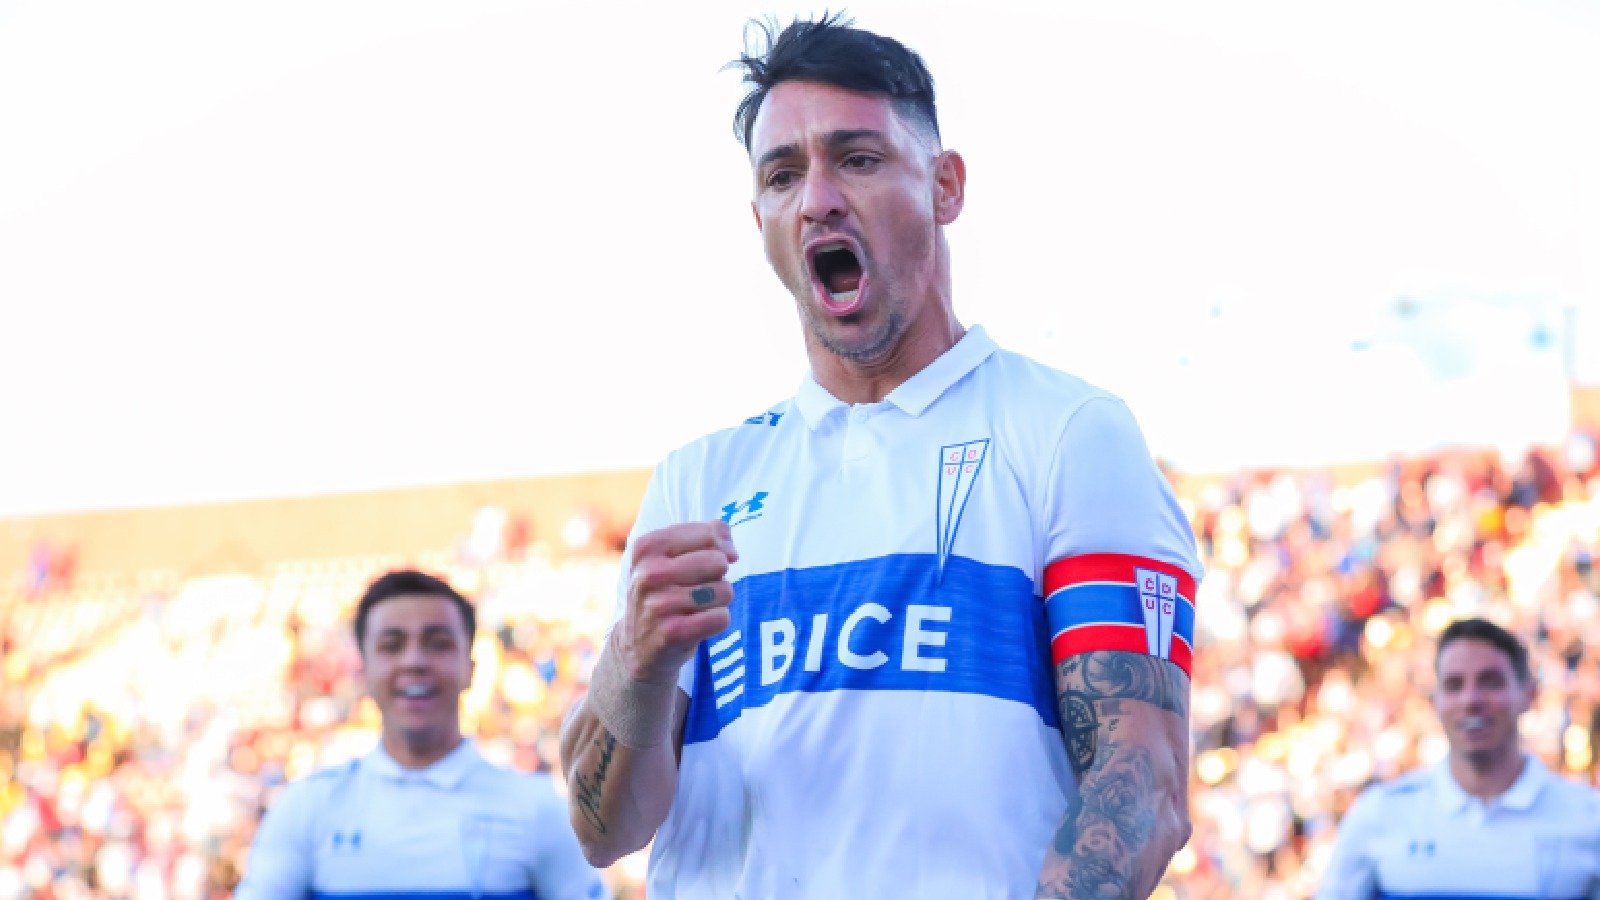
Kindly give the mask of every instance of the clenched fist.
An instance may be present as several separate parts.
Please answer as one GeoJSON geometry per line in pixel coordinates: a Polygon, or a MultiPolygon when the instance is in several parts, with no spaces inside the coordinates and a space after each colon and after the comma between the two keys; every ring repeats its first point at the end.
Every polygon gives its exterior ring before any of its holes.
{"type": "Polygon", "coordinates": [[[616,632],[620,660],[631,679],[656,684],[675,683],[680,669],[693,655],[700,641],[722,632],[730,622],[728,606],[733,596],[733,586],[724,578],[738,557],[727,522],[720,521],[681,523],[642,535],[634,541],[625,613],[616,632]]]}

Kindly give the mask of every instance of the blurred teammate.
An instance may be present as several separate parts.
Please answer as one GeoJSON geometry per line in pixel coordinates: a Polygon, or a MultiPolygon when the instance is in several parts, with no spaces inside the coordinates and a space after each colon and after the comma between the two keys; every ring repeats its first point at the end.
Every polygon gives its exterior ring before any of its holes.
{"type": "Polygon", "coordinates": [[[1440,635],[1436,660],[1435,704],[1451,746],[1447,761],[1363,793],[1341,824],[1330,869],[1317,896],[1321,900],[1366,900],[1403,897],[1544,898],[1551,900],[1600,900],[1600,793],[1554,775],[1521,747],[1517,720],[1529,708],[1534,690],[1526,650],[1509,632],[1483,619],[1454,622],[1440,635]]]}
{"type": "MultiPolygon", "coordinates": [[[[1122,401],[1079,380],[998,348],[982,330],[956,320],[945,230],[964,208],[965,161],[941,147],[931,78],[921,59],[898,43],[832,19],[795,23],[742,63],[750,91],[735,120],[753,167],[753,210],[771,266],[794,297],[811,370],[792,399],[670,455],[656,470],[631,537],[621,614],[596,667],[589,696],[571,715],[562,735],[573,822],[592,862],[605,865],[654,838],[648,888],[651,900],[894,898],[1146,897],[1187,837],[1187,671],[1198,566],[1193,534],[1122,401]]],[[[717,250],[672,236],[702,268],[717,250]]],[[[764,352],[753,337],[738,352],[764,352]]]]}
{"type": "Polygon", "coordinates": [[[585,861],[548,776],[519,773],[490,764],[460,732],[459,699],[471,682],[475,614],[470,604],[447,583],[416,571],[386,573],[369,587],[359,603],[355,624],[367,689],[383,714],[381,746],[360,760],[310,776],[289,786],[270,807],[251,850],[247,874],[236,895],[241,900],[301,900],[308,897],[426,897],[430,900],[537,898],[541,900],[593,900],[607,895],[597,874],[585,861]]]}

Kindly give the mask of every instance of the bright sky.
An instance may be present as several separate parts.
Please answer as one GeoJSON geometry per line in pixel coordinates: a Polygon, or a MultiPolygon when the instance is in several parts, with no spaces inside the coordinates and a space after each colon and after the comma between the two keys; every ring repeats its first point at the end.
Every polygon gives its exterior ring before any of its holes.
{"type": "MultiPolygon", "coordinates": [[[[749,15],[809,13],[810,7],[719,2],[618,4],[281,0],[267,4],[0,1],[0,514],[198,501],[649,465],[670,449],[790,395],[805,369],[792,302],[766,268],[748,209],[749,169],[729,123],[741,86],[725,71],[749,15]]],[[[1525,332],[1576,323],[1577,376],[1600,383],[1600,6],[1583,2],[1099,3],[857,2],[858,24],[898,37],[925,55],[938,83],[945,143],[967,155],[968,208],[952,229],[958,314],[1010,347],[1098,382],[1130,400],[1157,452],[1189,467],[1340,459],[1452,440],[1513,441],[1561,429],[1560,341],[1529,351],[1525,332]],[[1429,341],[1468,348],[1468,364],[1446,377],[1430,366],[1429,341]],[[1432,310],[1420,338],[1391,312],[1401,296],[1432,310]]]]}

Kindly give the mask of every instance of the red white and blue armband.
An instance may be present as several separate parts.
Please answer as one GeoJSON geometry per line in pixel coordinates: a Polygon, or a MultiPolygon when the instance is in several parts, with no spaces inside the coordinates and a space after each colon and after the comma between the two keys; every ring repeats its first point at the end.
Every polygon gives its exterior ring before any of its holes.
{"type": "Polygon", "coordinates": [[[1072,656],[1090,651],[1111,650],[1143,653],[1172,661],[1186,673],[1190,673],[1195,619],[1195,578],[1178,566],[1146,558],[1119,554],[1087,554],[1060,559],[1045,567],[1045,613],[1051,631],[1051,659],[1057,664],[1072,656]]]}

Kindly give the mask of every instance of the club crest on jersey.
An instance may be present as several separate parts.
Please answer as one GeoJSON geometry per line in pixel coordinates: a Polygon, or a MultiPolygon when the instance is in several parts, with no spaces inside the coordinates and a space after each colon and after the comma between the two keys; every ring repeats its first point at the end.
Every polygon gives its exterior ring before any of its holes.
{"type": "Polygon", "coordinates": [[[988,438],[940,447],[939,456],[938,497],[936,525],[938,562],[941,573],[952,550],[964,510],[987,454],[990,440],[988,438]]]}
{"type": "Polygon", "coordinates": [[[1144,620],[1146,640],[1149,654],[1164,659],[1170,659],[1178,589],[1177,579],[1173,576],[1146,568],[1136,568],[1135,572],[1144,620]]]}

